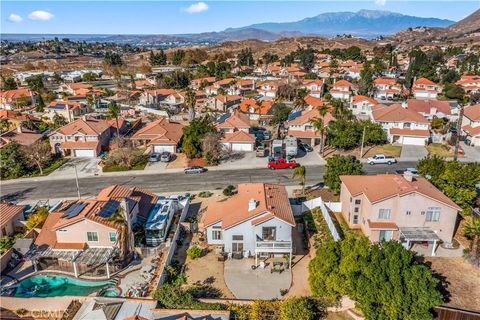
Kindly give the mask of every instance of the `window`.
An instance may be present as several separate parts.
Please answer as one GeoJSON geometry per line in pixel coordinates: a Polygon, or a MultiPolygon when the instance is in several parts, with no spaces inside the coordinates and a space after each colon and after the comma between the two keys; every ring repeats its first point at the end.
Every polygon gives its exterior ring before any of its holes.
{"type": "Polygon", "coordinates": [[[355,213],[358,213],[359,211],[359,207],[355,207],[354,210],[355,213]]]}
{"type": "Polygon", "coordinates": [[[98,242],[98,233],[96,232],[87,232],[87,241],[98,242]]]}
{"type": "Polygon", "coordinates": [[[114,231],[110,231],[109,234],[109,238],[111,242],[116,242],[117,240],[117,233],[114,231]]]}
{"type": "Polygon", "coordinates": [[[391,209],[379,209],[378,219],[390,219],[391,209]]]}
{"type": "Polygon", "coordinates": [[[353,218],[353,222],[352,223],[354,224],[358,224],[358,215],[354,215],[353,218]]]}
{"type": "Polygon", "coordinates": [[[268,240],[272,241],[276,240],[276,227],[263,227],[262,230],[262,239],[264,240],[268,240]]]}
{"type": "Polygon", "coordinates": [[[360,205],[361,203],[361,199],[356,199],[355,202],[356,205],[360,205]]]}
{"type": "Polygon", "coordinates": [[[393,230],[381,230],[380,233],[379,237],[379,241],[390,241],[392,239],[393,235],[393,230]]]}
{"type": "Polygon", "coordinates": [[[232,235],[232,241],[243,241],[243,235],[232,235]]]}
{"type": "Polygon", "coordinates": [[[232,252],[235,253],[242,253],[243,251],[243,235],[232,235],[232,252]],[[238,242],[235,242],[236,241],[238,242]]]}
{"type": "Polygon", "coordinates": [[[212,230],[212,240],[222,240],[222,231],[220,230],[212,230]]]}
{"type": "Polygon", "coordinates": [[[439,207],[429,207],[426,212],[426,221],[429,222],[435,222],[439,221],[441,210],[441,208],[439,207]]]}
{"type": "Polygon", "coordinates": [[[406,211],[406,215],[411,215],[411,211],[406,211]]]}

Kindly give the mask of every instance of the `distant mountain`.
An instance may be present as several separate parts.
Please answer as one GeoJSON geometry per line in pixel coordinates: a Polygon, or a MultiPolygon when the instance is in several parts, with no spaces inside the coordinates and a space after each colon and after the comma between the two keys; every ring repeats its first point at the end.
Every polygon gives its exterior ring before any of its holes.
{"type": "Polygon", "coordinates": [[[325,13],[312,17],[293,22],[267,23],[261,23],[239,28],[229,28],[224,31],[229,32],[245,29],[256,29],[274,33],[290,32],[294,32],[312,35],[318,35],[330,37],[342,34],[349,34],[361,37],[372,38],[382,35],[389,35],[408,28],[413,28],[418,26],[435,27],[446,27],[454,23],[454,21],[444,19],[432,18],[415,17],[387,11],[367,10],[361,10],[357,12],[345,12],[325,13]]]}
{"type": "Polygon", "coordinates": [[[452,25],[450,25],[447,29],[446,27],[446,32],[453,35],[454,34],[462,34],[476,32],[480,32],[480,9],[474,12],[465,18],[452,25]]]}

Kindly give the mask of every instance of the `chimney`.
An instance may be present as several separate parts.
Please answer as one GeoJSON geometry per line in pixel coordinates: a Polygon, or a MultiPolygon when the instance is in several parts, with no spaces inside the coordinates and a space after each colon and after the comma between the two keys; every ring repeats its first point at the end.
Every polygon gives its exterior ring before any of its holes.
{"type": "Polygon", "coordinates": [[[408,108],[408,105],[406,101],[402,102],[402,106],[405,110],[406,109],[408,108]]]}
{"type": "Polygon", "coordinates": [[[70,111],[70,107],[68,103],[66,104],[67,118],[67,119],[69,123],[72,122],[72,119],[70,111]]]}
{"type": "Polygon", "coordinates": [[[257,207],[257,201],[254,199],[250,199],[248,205],[248,210],[249,212],[253,210],[257,207]]]}
{"type": "Polygon", "coordinates": [[[413,180],[413,173],[409,171],[405,171],[403,174],[404,179],[409,182],[412,182],[413,180]]]}
{"type": "Polygon", "coordinates": [[[82,115],[82,119],[83,121],[87,121],[87,116],[86,115],[82,115]]]}
{"type": "Polygon", "coordinates": [[[22,127],[20,124],[16,129],[16,130],[18,133],[22,133],[23,132],[22,127]]]}

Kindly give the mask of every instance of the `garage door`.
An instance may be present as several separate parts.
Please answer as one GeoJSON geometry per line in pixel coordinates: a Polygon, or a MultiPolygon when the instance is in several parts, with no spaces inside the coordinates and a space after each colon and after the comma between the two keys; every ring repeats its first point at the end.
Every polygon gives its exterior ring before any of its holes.
{"type": "Polygon", "coordinates": [[[75,157],[92,157],[92,159],[95,155],[94,150],[92,149],[77,149],[73,151],[75,152],[74,153],[75,157]]]}
{"type": "Polygon", "coordinates": [[[403,144],[410,145],[421,145],[421,146],[425,145],[425,141],[426,139],[422,137],[403,137],[403,144]]]}
{"type": "Polygon", "coordinates": [[[232,151],[242,151],[246,152],[249,151],[253,151],[253,145],[248,143],[232,143],[232,151]]]}
{"type": "Polygon", "coordinates": [[[171,153],[174,153],[175,146],[171,145],[154,145],[154,152],[161,153],[165,151],[167,151],[171,153]]]}

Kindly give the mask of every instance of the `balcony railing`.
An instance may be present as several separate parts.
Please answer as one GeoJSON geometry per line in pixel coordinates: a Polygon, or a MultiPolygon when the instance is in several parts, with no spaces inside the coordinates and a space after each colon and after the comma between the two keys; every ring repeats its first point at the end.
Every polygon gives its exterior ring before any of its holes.
{"type": "Polygon", "coordinates": [[[292,242],[290,241],[257,241],[256,244],[256,250],[259,251],[284,251],[282,252],[288,251],[292,249],[292,242]]]}

